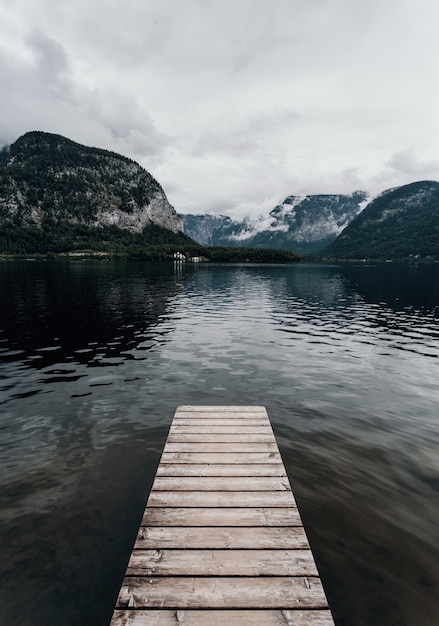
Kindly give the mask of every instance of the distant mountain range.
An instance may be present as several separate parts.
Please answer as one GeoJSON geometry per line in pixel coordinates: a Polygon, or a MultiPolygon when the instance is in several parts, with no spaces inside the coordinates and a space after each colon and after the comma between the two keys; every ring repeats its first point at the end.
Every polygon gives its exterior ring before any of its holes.
{"type": "Polygon", "coordinates": [[[233,220],[227,216],[183,214],[184,231],[191,238],[205,245],[268,247],[268,248],[292,250],[300,254],[311,254],[322,250],[327,244],[331,243],[365,206],[368,198],[366,192],[358,191],[348,195],[324,195],[290,196],[272,210],[267,217],[247,218],[242,221],[233,220]]]}
{"type": "Polygon", "coordinates": [[[298,261],[299,257],[291,252],[279,250],[205,248],[183,233],[183,220],[169,203],[161,186],[145,169],[131,159],[109,151],[84,146],[59,135],[34,131],[25,134],[10,146],[0,149],[0,254],[13,255],[75,253],[99,253],[126,256],[147,260],[169,260],[178,250],[184,258],[204,257],[209,260],[226,261],[298,261]]]}
{"type": "Polygon", "coordinates": [[[439,261],[439,182],[421,181],[386,191],[369,203],[366,192],[358,191],[348,195],[325,195],[289,196],[265,217],[249,218],[239,221],[220,215],[178,215],[169,203],[161,186],[145,169],[130,159],[109,151],[84,146],[59,135],[34,131],[25,134],[10,146],[0,149],[0,253],[15,254],[63,252],[87,249],[113,253],[133,252],[141,258],[169,258],[176,247],[190,256],[203,254],[213,260],[290,260],[298,258],[293,253],[333,259],[394,259],[427,258],[439,261]],[[145,253],[153,247],[157,248],[153,254],[145,253]],[[276,254],[267,252],[267,248],[275,249],[276,254]]]}
{"type": "Polygon", "coordinates": [[[266,218],[234,220],[226,216],[200,215],[183,215],[185,233],[200,243],[215,245],[267,247],[293,250],[299,254],[336,259],[395,259],[428,258],[439,261],[439,183],[432,181],[420,181],[385,191],[368,204],[366,192],[359,191],[349,195],[333,195],[289,196],[282,204],[275,207],[266,218]]]}

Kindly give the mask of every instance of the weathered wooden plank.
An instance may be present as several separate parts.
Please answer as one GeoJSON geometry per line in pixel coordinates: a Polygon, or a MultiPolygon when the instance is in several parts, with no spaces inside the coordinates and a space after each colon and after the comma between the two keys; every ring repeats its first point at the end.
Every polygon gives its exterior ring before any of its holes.
{"type": "Polygon", "coordinates": [[[221,433],[213,434],[209,431],[204,433],[195,433],[189,434],[178,432],[170,432],[167,439],[167,443],[246,443],[250,444],[258,442],[263,443],[269,443],[273,442],[273,436],[270,432],[264,433],[237,434],[235,433],[221,433]]]}
{"type": "Polygon", "coordinates": [[[292,492],[283,491],[271,492],[233,492],[211,491],[202,492],[186,491],[177,492],[155,491],[151,491],[148,501],[147,507],[242,507],[246,508],[251,507],[278,507],[280,508],[296,506],[292,492]]]}
{"type": "Polygon", "coordinates": [[[205,477],[156,477],[152,490],[155,491],[238,491],[242,492],[253,491],[292,491],[287,477],[205,477]]]}
{"type": "Polygon", "coordinates": [[[328,608],[326,598],[319,579],[311,577],[156,577],[130,577],[123,583],[117,603],[117,608],[132,608],[136,609],[177,607],[181,608],[266,608],[293,609],[298,607],[302,609],[307,608],[323,609],[328,608]]]}
{"type": "Polygon", "coordinates": [[[221,405],[194,405],[192,406],[188,405],[186,406],[178,406],[175,413],[178,414],[187,412],[192,413],[204,413],[208,412],[215,413],[235,413],[239,414],[252,413],[258,413],[267,416],[266,410],[264,406],[252,405],[247,406],[221,405]]]}
{"type": "Polygon", "coordinates": [[[202,610],[165,610],[157,609],[150,611],[138,610],[134,611],[116,610],[112,622],[112,626],[334,626],[330,610],[298,610],[251,610],[247,609],[241,610],[212,610],[208,611],[202,610]]]}
{"type": "Polygon", "coordinates": [[[248,443],[244,442],[230,443],[204,443],[166,442],[164,449],[164,453],[197,452],[210,452],[214,453],[235,452],[272,452],[277,453],[278,448],[276,442],[264,442],[248,443]]]}
{"type": "Polygon", "coordinates": [[[135,611],[125,610],[116,610],[113,617],[112,626],[334,626],[330,611],[326,610],[303,609],[289,610],[252,610],[248,609],[238,610],[171,610],[140,610],[135,611]]]}
{"type": "Polygon", "coordinates": [[[286,473],[283,464],[279,463],[256,465],[258,464],[214,464],[210,465],[206,464],[182,464],[174,463],[168,464],[161,462],[158,468],[156,476],[207,476],[274,476],[285,477],[286,473]]]}
{"type": "Polygon", "coordinates": [[[262,407],[253,407],[251,406],[247,407],[243,407],[243,410],[240,410],[240,407],[200,407],[194,408],[177,408],[175,414],[187,413],[192,414],[205,413],[220,414],[229,413],[234,415],[251,414],[256,414],[260,415],[267,416],[266,410],[262,407]]]}
{"type": "Polygon", "coordinates": [[[185,624],[196,626],[278,626],[334,626],[309,545],[267,415],[264,407],[198,407],[177,408],[129,564],[111,626],[185,624]]]}
{"type": "Polygon", "coordinates": [[[210,420],[214,421],[218,419],[243,420],[264,420],[269,421],[267,414],[252,412],[254,413],[224,412],[182,412],[177,414],[176,412],[175,419],[197,419],[210,420]]]}
{"type": "Polygon", "coordinates": [[[310,550],[278,550],[266,549],[262,550],[220,549],[209,550],[203,549],[165,549],[145,550],[141,549],[132,552],[126,571],[126,576],[274,576],[319,576],[310,550]]]}
{"type": "Polygon", "coordinates": [[[208,410],[202,411],[179,411],[177,410],[174,415],[174,418],[178,419],[185,418],[208,418],[215,419],[219,418],[240,419],[265,419],[269,421],[267,413],[262,411],[212,411],[208,410]]]}
{"type": "Polygon", "coordinates": [[[215,419],[203,418],[199,417],[195,418],[186,417],[182,418],[174,418],[173,423],[174,426],[185,425],[198,425],[203,426],[207,425],[218,426],[241,426],[266,427],[268,428],[269,424],[268,420],[264,418],[239,418],[219,417],[215,419]]]}
{"type": "Polygon", "coordinates": [[[163,453],[161,460],[165,463],[194,463],[198,464],[202,463],[207,464],[248,464],[281,463],[282,461],[279,452],[259,453],[211,453],[196,452],[192,453],[163,453]]]}
{"type": "Polygon", "coordinates": [[[133,550],[144,549],[252,549],[256,547],[260,549],[287,549],[292,550],[309,549],[309,544],[304,529],[300,527],[255,527],[251,528],[225,527],[140,527],[133,550]]]}
{"type": "Polygon", "coordinates": [[[257,434],[267,435],[273,438],[273,434],[271,429],[264,425],[258,426],[251,425],[243,426],[237,426],[223,425],[219,426],[215,425],[191,425],[185,424],[183,425],[175,425],[171,427],[169,435],[170,434],[174,435],[180,433],[209,434],[257,434]]]}
{"type": "Polygon", "coordinates": [[[251,509],[245,508],[210,508],[159,507],[155,508],[146,508],[141,524],[143,526],[186,526],[203,527],[218,526],[259,527],[302,526],[302,522],[297,508],[275,508],[259,507],[251,509]]]}

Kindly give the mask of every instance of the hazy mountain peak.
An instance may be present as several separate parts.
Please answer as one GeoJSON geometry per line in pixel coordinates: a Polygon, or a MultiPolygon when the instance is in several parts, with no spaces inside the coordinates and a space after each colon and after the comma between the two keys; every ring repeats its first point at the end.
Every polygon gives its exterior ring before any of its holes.
{"type": "Polygon", "coordinates": [[[290,195],[280,204],[273,208],[267,216],[248,217],[239,222],[223,216],[212,217],[207,215],[187,215],[183,217],[186,234],[202,244],[267,247],[290,250],[302,253],[314,253],[336,238],[343,229],[362,209],[367,202],[367,192],[358,191],[351,194],[325,194],[302,196],[290,195]]]}

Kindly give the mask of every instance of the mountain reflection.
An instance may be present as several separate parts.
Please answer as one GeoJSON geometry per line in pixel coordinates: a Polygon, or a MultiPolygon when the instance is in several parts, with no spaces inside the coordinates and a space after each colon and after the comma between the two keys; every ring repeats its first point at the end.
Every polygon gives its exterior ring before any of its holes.
{"type": "Polygon", "coordinates": [[[367,303],[380,305],[384,304],[394,311],[398,311],[408,308],[414,311],[420,311],[427,314],[432,313],[438,315],[439,289],[437,265],[424,265],[384,263],[377,265],[360,264],[345,264],[337,266],[337,272],[343,279],[348,290],[357,292],[367,303]]]}
{"type": "MultiPolygon", "coordinates": [[[[390,265],[370,266],[362,264],[328,265],[310,265],[293,272],[280,274],[277,280],[272,278],[271,285],[273,307],[272,314],[280,326],[290,333],[306,334],[315,338],[332,335],[336,339],[338,335],[350,334],[364,343],[378,340],[374,329],[380,329],[389,340],[400,340],[408,350],[420,339],[437,338],[439,334],[437,326],[439,294],[439,286],[437,280],[437,268],[430,266],[390,265]]],[[[422,345],[423,354],[429,355],[428,346],[423,340],[422,345]]]]}
{"type": "Polygon", "coordinates": [[[0,328],[7,340],[1,344],[0,359],[11,361],[25,359],[26,365],[41,368],[67,361],[92,364],[113,357],[131,358],[129,354],[122,354],[138,345],[147,331],[165,312],[168,304],[180,289],[179,283],[168,269],[159,264],[143,265],[133,268],[133,264],[102,262],[30,263],[0,263],[0,328]]]}

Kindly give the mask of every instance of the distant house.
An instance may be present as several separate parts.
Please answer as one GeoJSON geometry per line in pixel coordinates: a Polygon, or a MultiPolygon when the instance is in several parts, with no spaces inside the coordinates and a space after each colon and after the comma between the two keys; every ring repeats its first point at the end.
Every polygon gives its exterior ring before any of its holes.
{"type": "Polygon", "coordinates": [[[198,262],[202,262],[203,258],[199,256],[195,256],[190,258],[191,262],[198,263],[198,262]]]}
{"type": "Polygon", "coordinates": [[[174,262],[175,261],[180,262],[184,262],[186,257],[185,256],[183,253],[179,252],[175,252],[173,255],[174,262]]]}

